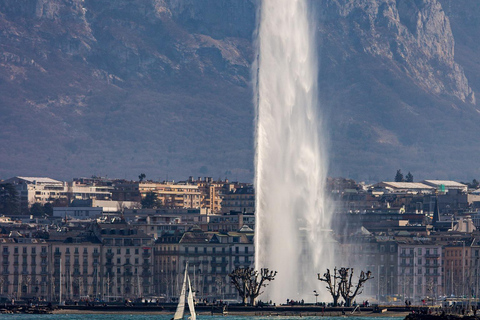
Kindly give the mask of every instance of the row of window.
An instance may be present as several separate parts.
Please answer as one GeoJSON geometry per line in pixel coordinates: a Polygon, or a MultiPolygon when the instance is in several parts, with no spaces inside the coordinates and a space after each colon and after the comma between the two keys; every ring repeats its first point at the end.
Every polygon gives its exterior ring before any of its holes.
{"type": "MultiPolygon", "coordinates": [[[[9,254],[9,248],[8,246],[4,246],[3,249],[3,254],[9,254]]],[[[47,247],[46,246],[42,246],[41,248],[41,252],[44,253],[48,252],[47,251],[47,247]]],[[[19,252],[19,247],[14,247],[14,254],[18,254],[19,252]]],[[[31,254],[36,254],[36,247],[32,247],[31,250],[31,254]]],[[[22,253],[26,254],[27,252],[27,247],[22,247],[22,253]]]]}
{"type": "MultiPolygon", "coordinates": [[[[125,248],[125,254],[127,255],[131,254],[131,249],[129,248],[125,248]]],[[[143,254],[144,254],[148,255],[150,252],[150,250],[148,249],[143,249],[143,254]]],[[[112,248],[108,248],[106,252],[110,254],[113,253],[113,249],[112,248]]],[[[117,248],[116,251],[117,254],[122,254],[122,250],[121,248],[117,248]]],[[[139,253],[139,249],[135,247],[134,252],[137,256],[139,253]]]]}
{"type": "MultiPolygon", "coordinates": [[[[249,253],[249,249],[248,247],[244,247],[244,253],[247,254],[249,253]]],[[[199,249],[198,247],[194,247],[194,253],[199,253],[199,249]]],[[[240,253],[240,249],[239,247],[235,247],[235,253],[240,253]]],[[[185,247],[185,251],[184,251],[187,255],[189,252],[189,247],[185,247]]],[[[207,248],[205,247],[203,247],[203,253],[206,254],[207,254],[207,248]]],[[[214,246],[211,253],[215,254],[216,253],[216,249],[214,246]]],[[[225,248],[222,248],[221,253],[226,253],[226,252],[225,248]]],[[[229,248],[229,253],[232,253],[232,248],[229,248]]]]}
{"type": "MultiPolygon", "coordinates": [[[[79,249],[78,247],[74,247],[74,254],[79,254],[79,249]]],[[[83,254],[88,254],[88,249],[89,248],[85,247],[83,249],[83,254]]],[[[55,247],[55,253],[60,253],[60,249],[59,247],[55,247]]],[[[70,249],[68,246],[65,251],[66,254],[70,254],[70,249]]],[[[93,251],[93,253],[99,253],[98,248],[94,248],[93,251]]]]}
{"type": "MultiPolygon", "coordinates": [[[[434,255],[438,255],[438,248],[435,248],[431,249],[427,248],[426,250],[425,248],[425,255],[429,255],[433,254],[434,255]]],[[[414,249],[412,248],[402,248],[401,250],[401,254],[405,255],[405,254],[409,253],[407,254],[413,255],[414,253],[414,249]]],[[[417,248],[417,255],[422,255],[423,249],[424,248],[417,248]]]]}

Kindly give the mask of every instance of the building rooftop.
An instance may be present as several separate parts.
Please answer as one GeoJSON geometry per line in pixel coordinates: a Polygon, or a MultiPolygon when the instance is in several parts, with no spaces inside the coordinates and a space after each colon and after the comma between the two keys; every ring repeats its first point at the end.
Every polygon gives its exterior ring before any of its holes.
{"type": "Polygon", "coordinates": [[[29,177],[17,176],[16,178],[32,183],[49,183],[58,184],[62,184],[62,182],[57,180],[52,179],[47,177],[29,177]]]}
{"type": "Polygon", "coordinates": [[[417,182],[382,182],[382,184],[384,184],[386,186],[398,189],[434,189],[432,186],[417,182]]]}
{"type": "Polygon", "coordinates": [[[424,180],[423,182],[426,184],[433,186],[438,186],[443,185],[448,188],[448,187],[453,188],[451,187],[462,188],[466,188],[467,186],[467,185],[459,183],[459,182],[448,180],[424,180]]]}

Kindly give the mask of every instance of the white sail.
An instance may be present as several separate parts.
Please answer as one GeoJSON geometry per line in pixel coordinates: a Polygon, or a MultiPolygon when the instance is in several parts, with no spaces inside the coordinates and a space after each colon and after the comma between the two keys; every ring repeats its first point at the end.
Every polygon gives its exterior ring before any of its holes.
{"type": "Polygon", "coordinates": [[[187,276],[188,282],[189,293],[188,294],[188,300],[187,298],[190,313],[191,315],[189,319],[192,320],[196,320],[196,314],[194,304],[193,292],[192,290],[189,276],[187,276]]]}
{"type": "Polygon", "coordinates": [[[183,319],[185,306],[186,283],[187,277],[187,265],[185,269],[185,271],[183,283],[181,293],[179,297],[179,301],[177,307],[173,320],[176,320],[183,319]]]}

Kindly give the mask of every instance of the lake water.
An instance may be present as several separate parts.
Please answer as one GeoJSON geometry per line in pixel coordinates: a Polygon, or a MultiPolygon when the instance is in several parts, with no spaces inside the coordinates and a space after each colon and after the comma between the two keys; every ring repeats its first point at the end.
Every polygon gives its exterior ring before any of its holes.
{"type": "MultiPolygon", "coordinates": [[[[20,314],[10,314],[0,315],[0,319],[23,320],[31,320],[35,319],[44,320],[50,319],[57,320],[85,320],[85,318],[89,318],[93,320],[170,320],[173,315],[155,315],[133,314],[124,313],[126,314],[48,314],[42,315],[20,314]]],[[[337,320],[344,319],[347,317],[288,317],[284,316],[280,317],[276,316],[256,316],[252,317],[244,316],[198,316],[198,320],[258,320],[270,320],[274,318],[281,320],[319,320],[320,318],[323,320],[337,320]]],[[[348,317],[349,320],[372,320],[372,317],[348,317]]],[[[403,317],[381,317],[382,319],[389,320],[403,320],[403,317]]]]}

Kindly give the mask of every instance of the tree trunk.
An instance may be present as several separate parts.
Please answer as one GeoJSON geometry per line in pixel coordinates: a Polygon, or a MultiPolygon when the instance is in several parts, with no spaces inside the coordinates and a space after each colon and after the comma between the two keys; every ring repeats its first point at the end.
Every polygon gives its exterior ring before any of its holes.
{"type": "Polygon", "coordinates": [[[338,305],[338,297],[333,297],[333,307],[337,307],[338,305]]]}
{"type": "Polygon", "coordinates": [[[346,307],[350,307],[351,306],[352,298],[346,298],[345,301],[345,305],[346,307]]]}

